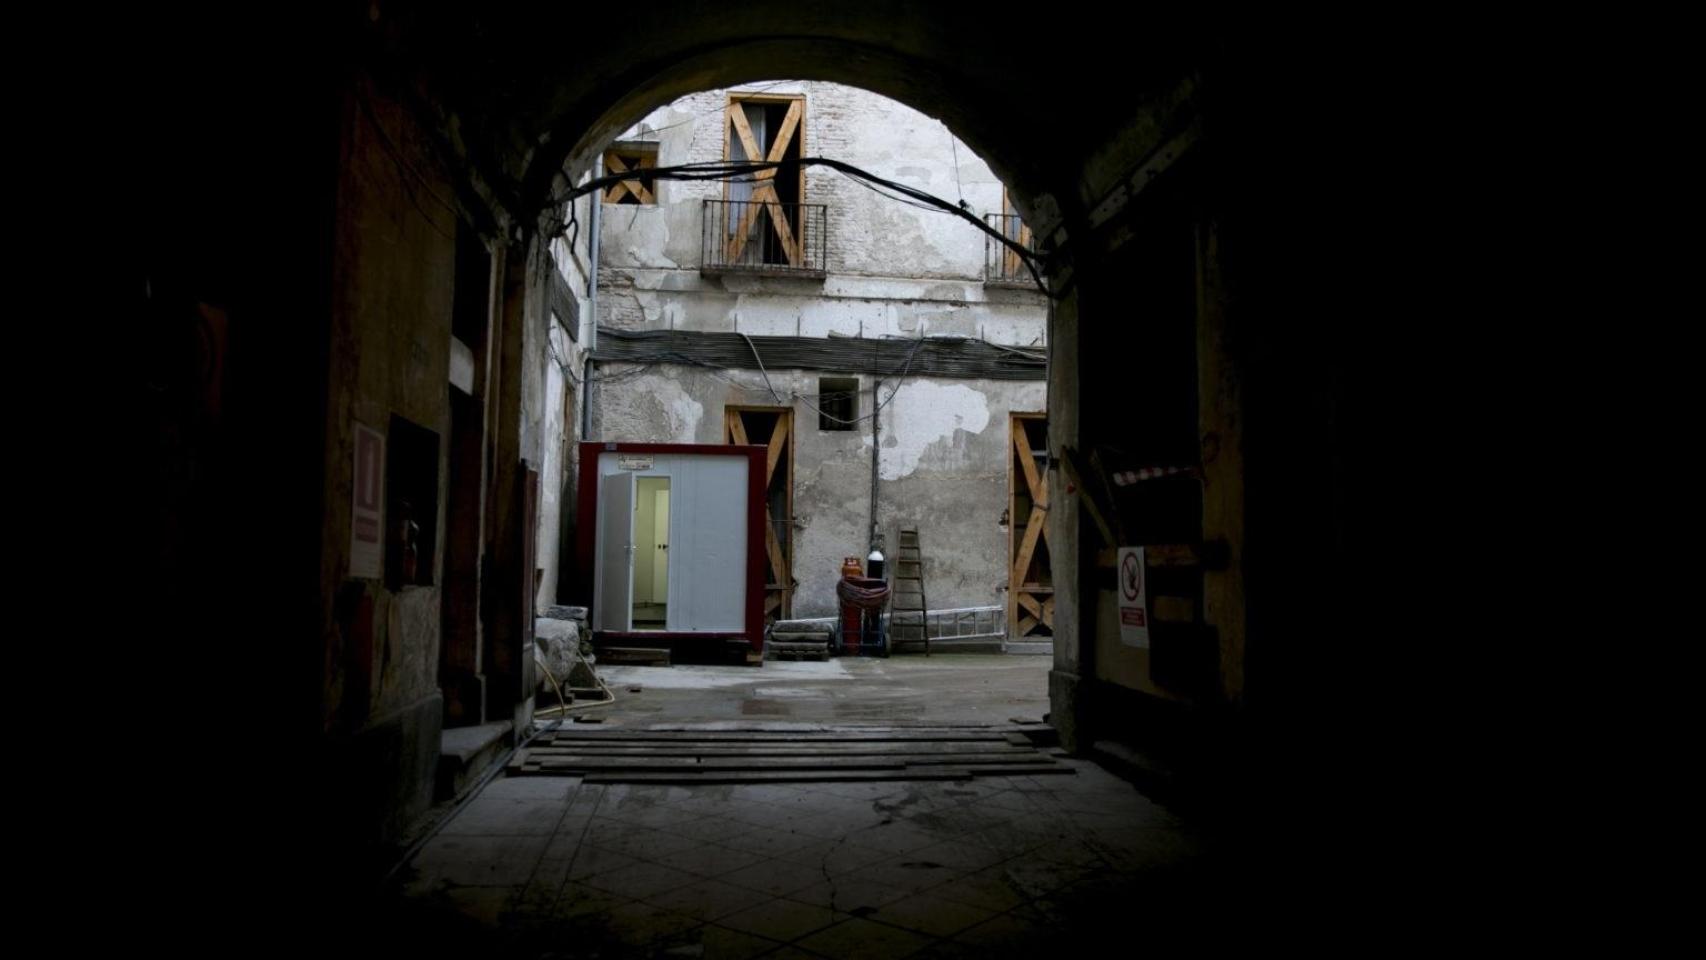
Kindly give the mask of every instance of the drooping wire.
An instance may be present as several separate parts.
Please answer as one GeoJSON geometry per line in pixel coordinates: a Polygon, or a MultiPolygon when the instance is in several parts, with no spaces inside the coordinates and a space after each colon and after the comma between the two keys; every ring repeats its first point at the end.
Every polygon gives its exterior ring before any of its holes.
{"type": "MultiPolygon", "coordinates": [[[[954,168],[957,194],[959,198],[959,205],[963,209],[967,206],[963,194],[963,186],[961,182],[959,162],[957,156],[957,139],[949,129],[950,139],[950,144],[953,152],[954,168]]],[[[947,129],[945,122],[943,127],[947,129]]]]}
{"type": "MultiPolygon", "coordinates": [[[[1037,288],[1051,298],[1062,295],[1051,291],[1042,279],[1039,267],[1041,260],[1035,253],[989,225],[966,209],[920,189],[883,178],[846,162],[824,157],[806,157],[776,161],[724,161],[695,163],[651,169],[648,174],[655,180],[756,182],[758,173],[769,170],[795,169],[810,166],[825,166],[876,192],[901,195],[894,199],[952,214],[966,220],[1016,254],[1027,267],[1037,288]]],[[[550,202],[554,205],[566,203],[625,179],[632,179],[631,173],[593,178],[554,196],[550,202]]]]}
{"type": "MultiPolygon", "coordinates": [[[[849,425],[872,419],[895,398],[908,376],[911,367],[926,338],[915,338],[900,371],[874,375],[879,379],[895,381],[894,388],[885,399],[880,400],[869,414],[847,419],[828,413],[811,401],[849,396],[846,392],[808,394],[792,391],[785,397],[774,387],[755,342],[749,336],[742,334],[753,354],[767,390],[777,405],[786,406],[796,401],[829,421],[849,425]]],[[[648,356],[604,361],[608,363],[635,364],[632,369],[591,379],[596,383],[620,383],[637,378],[660,364],[681,363],[703,368],[711,378],[739,389],[758,389],[754,386],[722,375],[726,368],[674,351],[665,351],[648,356]]]]}
{"type": "Polygon", "coordinates": [[[782,399],[770,381],[756,346],[749,335],[741,333],[742,337],[751,349],[765,383],[775,402],[779,404],[783,403],[782,399]]]}

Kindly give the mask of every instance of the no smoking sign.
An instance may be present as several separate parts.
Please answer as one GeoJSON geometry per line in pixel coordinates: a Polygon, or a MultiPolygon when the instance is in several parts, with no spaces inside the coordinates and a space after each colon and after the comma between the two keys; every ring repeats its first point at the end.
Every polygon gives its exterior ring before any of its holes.
{"type": "Polygon", "coordinates": [[[1143,547],[1121,547],[1118,553],[1120,634],[1123,645],[1141,648],[1150,647],[1143,547]]]}

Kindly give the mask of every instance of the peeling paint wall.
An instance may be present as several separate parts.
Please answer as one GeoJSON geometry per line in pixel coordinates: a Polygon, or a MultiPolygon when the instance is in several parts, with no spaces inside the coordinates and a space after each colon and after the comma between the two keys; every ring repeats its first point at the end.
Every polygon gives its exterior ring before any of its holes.
{"type": "MultiPolygon", "coordinates": [[[[555,269],[568,290],[574,316],[562,316],[547,303],[542,307],[544,335],[538,343],[537,364],[544,372],[543,388],[536,399],[542,410],[543,429],[539,439],[540,492],[536,562],[539,581],[534,600],[539,611],[566,598],[559,595],[564,565],[571,558],[575,515],[576,452],[581,435],[580,417],[585,359],[593,335],[591,279],[591,224],[596,196],[575,201],[573,213],[577,228],[549,243],[550,269],[555,269]]],[[[583,181],[592,175],[585,171],[576,180],[583,181]]]]}
{"type": "MultiPolygon", "coordinates": [[[[1042,410],[1047,388],[1043,382],[978,381],[910,378],[896,390],[892,379],[881,384],[878,523],[892,551],[901,525],[918,525],[925,554],[926,587],[930,605],[939,608],[1005,604],[1007,529],[1001,522],[1008,505],[1008,413],[1042,410]]],[[[605,364],[594,390],[594,436],[635,442],[724,443],[722,410],[728,405],[789,406],[795,417],[794,574],[799,583],[793,606],[796,617],[830,616],[835,613],[834,583],[843,557],[867,552],[871,480],[872,430],[868,418],[854,431],[823,430],[812,408],[822,372],[801,370],[768,370],[769,387],[759,371],[703,369],[684,365],[605,364]],[[770,387],[784,399],[778,405],[770,387]]],[[[860,416],[869,415],[872,377],[861,377],[860,416]]]]}
{"type": "Polygon", "coordinates": [[[546,328],[549,342],[544,365],[545,378],[542,396],[544,427],[540,453],[539,507],[536,562],[540,577],[534,603],[540,609],[554,602],[561,543],[558,534],[563,504],[562,487],[566,449],[563,441],[567,430],[571,429],[565,422],[564,391],[568,385],[567,372],[557,359],[566,353],[567,336],[554,323],[546,328]]]}
{"type": "Polygon", "coordinates": [[[980,381],[976,387],[957,382],[945,383],[919,380],[904,382],[877,395],[885,405],[881,413],[885,430],[882,435],[883,452],[879,462],[879,480],[894,481],[916,474],[927,458],[935,471],[952,474],[975,466],[968,459],[966,438],[981,434],[991,422],[987,391],[989,384],[980,381]]]}
{"type": "MultiPolygon", "coordinates": [[[[823,336],[944,335],[979,337],[1004,345],[1044,345],[1043,298],[1037,291],[983,285],[986,234],[959,217],[895,202],[822,167],[806,170],[805,202],[827,205],[826,277],[818,280],[740,275],[700,276],[703,201],[724,199],[721,183],[664,181],[655,185],[656,205],[604,205],[598,322],[621,329],[685,329],[771,335],[823,336]]],[[[739,91],[805,95],[805,153],[841,160],[956,203],[962,201],[977,216],[1001,212],[1003,189],[986,164],[936,120],[887,98],[839,84],[815,82],[756,83],[739,91]]],[[[621,138],[657,141],[659,166],[723,160],[723,110],[732,91],[716,90],[688,96],[654,112],[621,138]]]]}
{"type": "MultiPolygon", "coordinates": [[[[1046,301],[1038,291],[984,284],[985,234],[960,218],[895,202],[825,168],[806,170],[805,202],[827,204],[826,276],[818,278],[699,273],[703,201],[725,196],[719,182],[657,182],[657,205],[604,205],[598,322],[617,329],[672,329],[806,337],[966,337],[1026,348],[1046,345],[1046,301]]],[[[893,551],[902,524],[920,527],[929,604],[937,608],[1006,604],[1009,413],[1045,410],[1044,382],[898,378],[899,369],[880,386],[878,526],[893,551]]],[[[602,364],[591,393],[594,438],[639,442],[721,443],[727,405],[790,406],[795,417],[794,615],[832,616],[841,559],[870,549],[872,448],[872,376],[860,376],[859,427],[852,431],[822,430],[812,407],[824,372],[800,370],[755,371],[702,369],[662,358],[657,365],[602,364]]],[[[743,91],[804,95],[805,155],[831,157],[966,205],[977,215],[1001,212],[1003,189],[987,165],[934,118],[872,93],[829,82],[754,83],[743,91]]],[[[685,97],[656,111],[620,139],[657,141],[659,166],[723,160],[726,89],[685,97]]]]}

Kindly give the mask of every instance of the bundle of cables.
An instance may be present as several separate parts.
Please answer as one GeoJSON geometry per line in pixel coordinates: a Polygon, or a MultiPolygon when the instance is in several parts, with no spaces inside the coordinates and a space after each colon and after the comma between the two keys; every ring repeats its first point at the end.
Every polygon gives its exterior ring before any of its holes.
{"type": "Polygon", "coordinates": [[[843,578],[837,582],[837,594],[842,601],[865,610],[880,609],[887,601],[890,589],[886,581],[863,578],[843,578]]]}

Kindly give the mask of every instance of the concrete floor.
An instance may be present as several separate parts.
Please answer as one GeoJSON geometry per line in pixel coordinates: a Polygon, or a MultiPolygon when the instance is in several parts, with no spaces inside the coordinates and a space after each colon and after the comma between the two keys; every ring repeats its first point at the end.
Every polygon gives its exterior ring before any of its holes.
{"type": "MultiPolygon", "coordinates": [[[[1143,916],[1143,942],[1153,945],[1170,930],[1199,938],[1206,931],[1189,918],[1217,898],[1203,840],[1172,814],[1091,762],[1064,758],[1073,775],[992,777],[953,782],[661,786],[583,784],[578,778],[504,777],[492,782],[450,820],[404,867],[379,918],[413,945],[390,937],[388,947],[446,955],[464,950],[528,957],[1014,957],[1071,947],[1104,952],[1131,938],[1134,910],[1143,916]]],[[[767,663],[761,672],[741,667],[614,668],[601,671],[622,700],[602,710],[610,726],[780,729],[845,725],[1006,724],[1009,717],[1040,718],[1045,709],[1046,657],[967,657],[767,663]]]]}
{"type": "MultiPolygon", "coordinates": [[[[614,705],[577,711],[616,726],[729,721],[791,721],[814,723],[1004,724],[1016,716],[1040,721],[1048,710],[1047,679],[1051,657],[959,654],[929,657],[839,658],[826,661],[768,661],[760,668],[739,666],[599,667],[597,671],[618,698],[614,705]]],[[[556,703],[549,692],[538,699],[541,709],[556,703]]]]}

